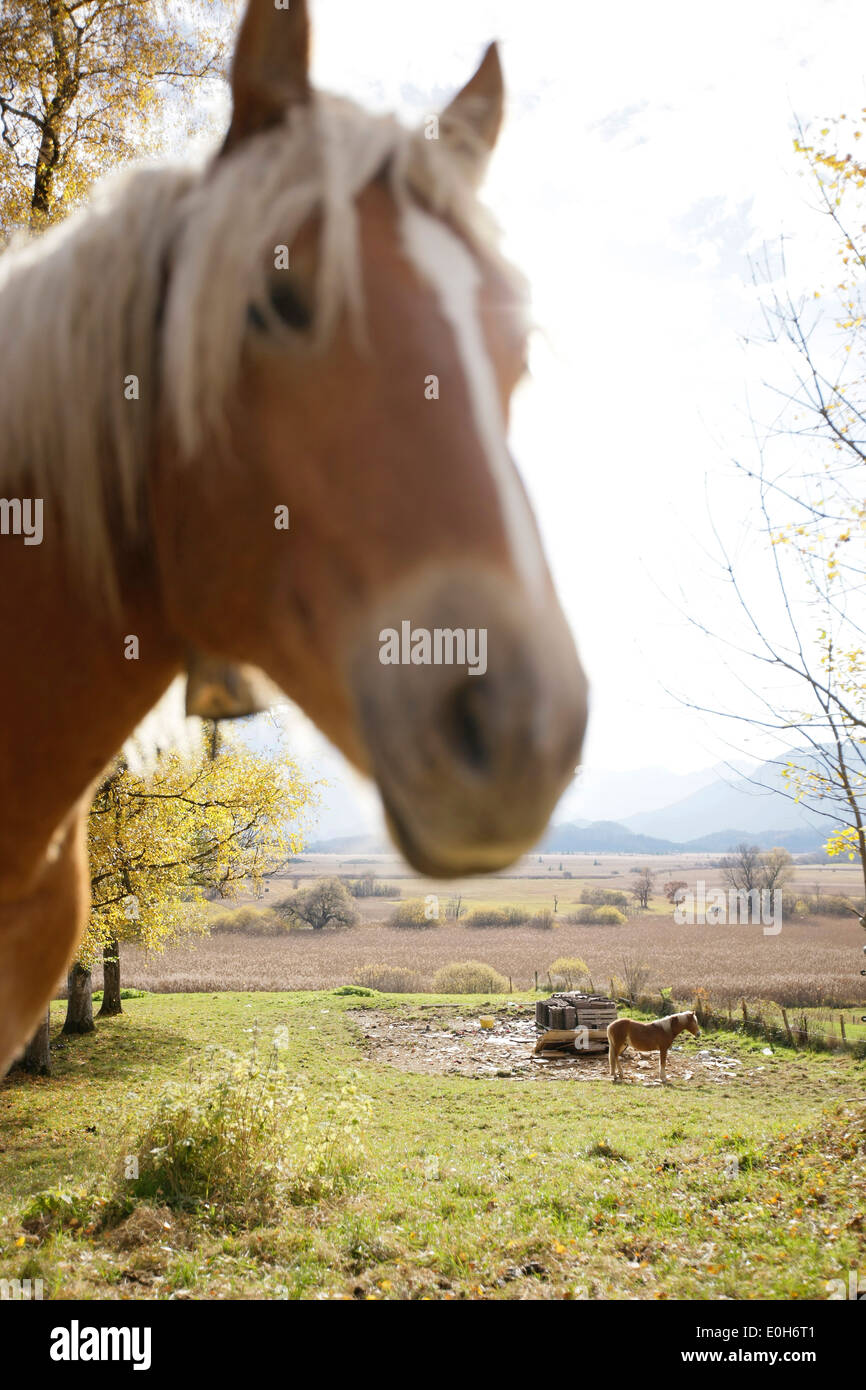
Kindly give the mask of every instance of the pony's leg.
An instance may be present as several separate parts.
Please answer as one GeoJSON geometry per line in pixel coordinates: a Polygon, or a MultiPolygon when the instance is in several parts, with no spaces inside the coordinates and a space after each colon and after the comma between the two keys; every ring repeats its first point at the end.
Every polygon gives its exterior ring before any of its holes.
{"type": "Polygon", "coordinates": [[[659,1078],[662,1083],[665,1084],[667,1080],[665,1067],[666,1067],[667,1048],[661,1047],[659,1050],[659,1078]]]}
{"type": "Polygon", "coordinates": [[[87,804],[81,803],[65,822],[48,851],[44,867],[35,884],[24,896],[0,900],[0,1076],[4,1075],[9,1066],[33,1034],[71,958],[86,923],[89,901],[86,848],[87,804]]]}

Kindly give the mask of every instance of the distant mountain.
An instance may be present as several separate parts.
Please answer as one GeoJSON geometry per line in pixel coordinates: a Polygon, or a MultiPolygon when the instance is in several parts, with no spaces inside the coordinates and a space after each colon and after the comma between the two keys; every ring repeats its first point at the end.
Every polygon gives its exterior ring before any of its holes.
{"type": "Polygon", "coordinates": [[[822,832],[807,828],[789,829],[774,829],[767,832],[756,832],[739,829],[716,831],[705,836],[678,842],[637,833],[620,823],[604,821],[587,825],[569,824],[551,826],[537,848],[541,853],[607,853],[666,854],[678,852],[726,854],[743,840],[765,850],[779,845],[793,852],[807,852],[818,849],[822,842],[822,832]]]}
{"type": "Polygon", "coordinates": [[[609,821],[600,821],[587,824],[572,823],[550,827],[538,847],[540,853],[593,853],[604,852],[660,854],[672,852],[680,848],[676,844],[644,835],[637,834],[621,824],[609,821]]]}
{"type": "Polygon", "coordinates": [[[718,779],[721,769],[713,768],[682,774],[659,767],[640,768],[629,771],[591,767],[582,768],[562,797],[553,817],[554,822],[582,823],[586,824],[602,821],[625,822],[627,817],[669,805],[685,798],[718,779]]]}
{"type": "Polygon", "coordinates": [[[395,851],[394,847],[387,839],[380,836],[367,834],[356,834],[314,841],[305,847],[305,853],[314,854],[334,854],[393,855],[395,851]]]}
{"type": "Polygon", "coordinates": [[[827,831],[808,827],[791,828],[755,832],[731,829],[710,834],[684,844],[682,848],[689,851],[705,851],[725,854],[740,843],[747,843],[762,849],[781,847],[789,850],[792,854],[809,853],[822,849],[827,837],[827,831]]]}
{"type": "Polygon", "coordinates": [[[656,809],[638,812],[622,818],[622,824],[636,833],[683,842],[705,837],[733,833],[719,828],[735,826],[740,838],[777,836],[775,843],[784,843],[778,837],[781,832],[810,832],[809,845],[821,839],[822,828],[826,835],[828,821],[810,812],[785,793],[781,766],[769,761],[759,766],[746,777],[733,770],[717,771],[713,781],[672,804],[659,803],[656,809]]]}
{"type": "MultiPolygon", "coordinates": [[[[819,848],[826,838],[828,822],[784,796],[780,766],[744,762],[679,775],[657,766],[630,771],[583,768],[562,797],[551,824],[537,849],[552,852],[663,854],[680,851],[722,854],[744,840],[764,848],[780,845],[797,854],[819,848]]],[[[377,794],[297,711],[283,710],[244,723],[244,740],[262,752],[278,748],[280,726],[306,775],[319,783],[319,805],[310,830],[309,852],[341,854],[392,854],[377,794]]],[[[806,766],[808,753],[796,756],[806,766]]]]}

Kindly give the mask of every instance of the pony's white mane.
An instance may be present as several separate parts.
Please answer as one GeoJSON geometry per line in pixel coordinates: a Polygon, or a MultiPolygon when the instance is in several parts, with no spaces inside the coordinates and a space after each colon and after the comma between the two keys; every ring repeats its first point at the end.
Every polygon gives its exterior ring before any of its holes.
{"type": "Polygon", "coordinates": [[[239,366],[251,302],[266,302],[266,282],[276,245],[287,244],[314,210],[323,214],[314,337],[323,342],[345,308],[359,327],[364,320],[355,198],[385,168],[397,201],[419,194],[432,210],[446,216],[473,242],[495,255],[493,230],[458,160],[440,143],[409,132],[392,117],[371,115],[348,101],[318,94],[308,106],[294,108],[284,123],[202,167],[155,166],[134,171],[101,185],[90,205],[33,243],[0,256],[0,493],[18,486],[45,500],[46,526],[53,507],[82,578],[113,592],[116,554],[141,534],[145,471],[159,422],[169,429],[187,458],[220,429],[239,366]],[[138,378],[138,399],[129,399],[129,377],[138,378]]]}

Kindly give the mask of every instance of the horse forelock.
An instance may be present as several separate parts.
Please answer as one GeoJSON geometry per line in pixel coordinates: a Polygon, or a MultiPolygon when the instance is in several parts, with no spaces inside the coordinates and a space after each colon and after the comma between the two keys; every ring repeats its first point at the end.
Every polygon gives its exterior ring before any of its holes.
{"type": "Polygon", "coordinates": [[[209,176],[187,198],[183,232],[174,250],[164,338],[168,401],[182,454],[191,456],[222,423],[221,408],[237,374],[250,303],[266,297],[268,269],[279,246],[289,245],[300,227],[315,213],[321,218],[312,348],[328,342],[344,309],[348,311],[357,341],[364,343],[364,308],[357,197],[383,171],[398,204],[417,196],[433,211],[448,218],[475,244],[496,257],[494,227],[454,160],[438,144],[404,128],[393,116],[373,115],[347,100],[318,93],[310,104],[292,109],[285,124],[262,134],[213,167],[209,176]]]}
{"type": "Polygon", "coordinates": [[[457,162],[436,142],[406,129],[394,117],[369,114],[352,102],[318,93],[308,105],[294,108],[285,122],[210,163],[148,166],[102,181],[88,205],[42,236],[3,253],[0,264],[0,494],[25,486],[61,515],[71,555],[83,579],[115,597],[118,542],[141,532],[144,479],[160,421],[176,438],[180,457],[194,455],[205,438],[219,435],[240,362],[250,304],[265,291],[268,259],[316,212],[322,216],[314,339],[328,340],[345,308],[362,336],[364,315],[356,197],[385,169],[397,202],[417,199],[498,262],[495,228],[457,162]]]}

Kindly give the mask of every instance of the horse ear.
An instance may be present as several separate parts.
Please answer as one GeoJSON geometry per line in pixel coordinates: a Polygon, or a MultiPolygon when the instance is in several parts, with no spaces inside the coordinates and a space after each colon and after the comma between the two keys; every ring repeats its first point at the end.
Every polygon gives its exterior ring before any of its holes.
{"type": "Polygon", "coordinates": [[[308,102],[310,98],[309,65],[310,27],[306,0],[286,0],[285,4],[278,6],[275,0],[249,0],[240,29],[231,70],[233,109],[231,125],[224,146],[225,151],[260,131],[279,123],[291,106],[308,102]]]}
{"type": "Polygon", "coordinates": [[[497,44],[493,42],[487,49],[476,73],[442,113],[440,119],[440,137],[452,153],[460,159],[471,182],[476,185],[482,181],[489,157],[496,143],[502,122],[504,110],[504,82],[497,44]]]}

